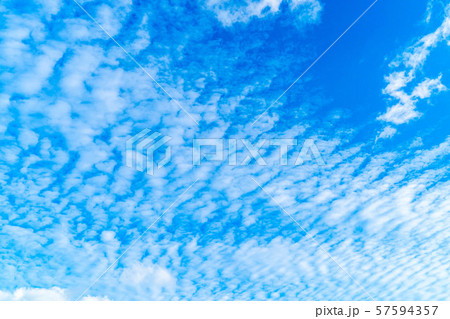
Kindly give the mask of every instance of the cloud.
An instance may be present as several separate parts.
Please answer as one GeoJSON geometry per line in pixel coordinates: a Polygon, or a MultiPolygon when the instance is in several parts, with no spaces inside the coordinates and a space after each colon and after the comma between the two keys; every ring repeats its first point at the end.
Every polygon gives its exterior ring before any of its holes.
{"type": "MultiPolygon", "coordinates": [[[[399,300],[445,299],[448,295],[447,257],[448,238],[444,228],[448,224],[449,190],[448,173],[449,139],[430,145],[416,142],[413,148],[374,149],[372,142],[357,138],[362,131],[320,126],[310,110],[326,106],[326,99],[302,86],[295,90],[303,102],[299,108],[288,97],[252,127],[252,120],[289,84],[293,66],[309,58],[311,49],[305,50],[296,32],[268,37],[231,28],[217,32],[215,18],[204,10],[172,6],[165,2],[88,2],[84,3],[156,80],[202,122],[197,127],[172,100],[74,5],[67,3],[45,9],[52,14],[31,13],[25,17],[10,7],[0,34],[2,39],[0,61],[5,69],[0,102],[2,144],[0,151],[1,219],[2,275],[0,298],[11,300],[74,300],[88,287],[168,208],[172,208],[87,292],[86,300],[107,298],[113,300],[329,300],[368,299],[351,279],[311,241],[249,177],[255,178],[350,273],[378,299],[399,300]],[[231,166],[226,163],[206,163],[198,168],[191,165],[193,137],[247,138],[254,143],[260,138],[314,139],[326,164],[320,167],[312,160],[297,166],[231,166]],[[150,177],[124,165],[125,141],[145,127],[172,137],[173,161],[150,177]],[[176,199],[197,178],[201,178],[193,188],[173,204],[176,199]],[[285,52],[280,64],[280,47],[285,52]]],[[[444,89],[440,76],[416,82],[406,67],[389,77],[386,94],[415,110],[416,102],[444,89]]],[[[209,2],[216,15],[223,11],[223,23],[237,23],[284,13],[280,1],[261,1],[238,6],[209,2]]],[[[320,11],[318,1],[295,1],[287,6],[297,15],[307,14],[307,21],[317,21],[320,11]]],[[[397,129],[388,125],[378,138],[390,138],[397,129]]],[[[267,150],[267,162],[276,162],[279,149],[267,150]]],[[[237,154],[243,158],[249,154],[242,147],[237,154]]]]}
{"type": "Polygon", "coordinates": [[[391,64],[391,66],[401,70],[393,72],[386,77],[387,87],[383,90],[383,94],[388,95],[392,101],[397,99],[398,103],[388,108],[387,112],[378,117],[379,120],[398,125],[406,123],[413,119],[420,117],[421,113],[416,110],[416,106],[419,101],[430,98],[434,94],[438,93],[447,89],[445,85],[441,83],[442,75],[432,79],[427,78],[411,88],[411,84],[416,83],[417,72],[425,63],[432,49],[436,47],[439,43],[447,40],[450,34],[450,7],[446,7],[446,15],[442,23],[435,31],[423,37],[412,46],[408,48],[395,60],[391,64]],[[409,89],[411,93],[406,93],[409,89]]]}
{"type": "Polygon", "coordinates": [[[62,5],[62,1],[60,0],[38,0],[37,3],[41,6],[41,10],[47,15],[49,16],[54,15],[58,13],[62,5]]]}
{"type": "Polygon", "coordinates": [[[11,292],[0,291],[0,300],[5,301],[62,301],[67,300],[67,295],[66,297],[65,292],[62,288],[54,287],[49,289],[31,288],[19,288],[14,291],[10,293],[11,292]]]}
{"type": "Polygon", "coordinates": [[[415,87],[412,93],[412,97],[415,97],[419,99],[423,99],[428,98],[434,93],[438,93],[447,89],[441,82],[442,75],[441,74],[438,78],[434,79],[426,79],[415,87]]]}
{"type": "MultiPolygon", "coordinates": [[[[12,292],[4,291],[0,290],[0,300],[3,301],[65,301],[72,300],[67,296],[67,291],[58,287],[53,287],[48,289],[40,288],[18,288],[12,292]]],[[[87,296],[82,299],[88,301],[105,301],[109,299],[105,297],[99,297],[87,296]]]]}
{"type": "Polygon", "coordinates": [[[409,95],[402,89],[407,86],[407,84],[413,80],[413,76],[406,77],[404,72],[392,73],[387,79],[388,85],[383,92],[384,94],[388,94],[392,97],[399,100],[399,103],[391,107],[389,107],[386,113],[378,117],[378,120],[381,120],[398,125],[406,123],[415,118],[420,117],[420,113],[416,109],[416,105],[420,100],[428,98],[434,93],[438,93],[447,89],[441,82],[441,74],[438,78],[432,79],[426,79],[418,84],[409,95]]]}
{"type": "Polygon", "coordinates": [[[378,135],[377,139],[383,139],[390,138],[395,135],[395,134],[397,131],[396,129],[390,126],[386,126],[380,134],[378,135]]]}
{"type": "MultiPolygon", "coordinates": [[[[242,22],[246,23],[250,21],[250,19],[255,17],[260,18],[279,12],[282,0],[267,0],[251,1],[247,0],[242,4],[236,4],[235,1],[206,0],[206,7],[210,10],[214,12],[220,22],[225,26],[230,26],[237,22],[242,22]]],[[[293,12],[297,13],[300,20],[305,23],[315,23],[319,20],[322,9],[322,6],[318,0],[289,0],[289,6],[293,12]]]]}
{"type": "Polygon", "coordinates": [[[299,19],[313,23],[317,22],[320,18],[320,15],[323,9],[323,7],[319,1],[315,0],[291,0],[289,4],[292,10],[299,13],[299,19]]]}

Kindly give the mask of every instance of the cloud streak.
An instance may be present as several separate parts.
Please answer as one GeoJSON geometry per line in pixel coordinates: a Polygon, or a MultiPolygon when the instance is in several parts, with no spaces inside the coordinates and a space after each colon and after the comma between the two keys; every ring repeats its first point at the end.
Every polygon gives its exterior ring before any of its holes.
{"type": "Polygon", "coordinates": [[[408,48],[395,60],[390,65],[400,70],[387,75],[385,80],[388,84],[382,93],[389,96],[393,100],[398,103],[388,108],[387,112],[379,116],[378,120],[392,123],[397,125],[407,123],[411,120],[419,118],[421,114],[416,110],[416,106],[419,101],[430,98],[431,96],[447,89],[445,85],[441,83],[442,74],[433,79],[427,78],[416,84],[417,72],[422,68],[433,49],[439,44],[447,40],[450,35],[450,7],[447,7],[443,22],[435,31],[423,37],[412,46],[408,48]],[[407,93],[408,88],[412,93],[407,93]]]}

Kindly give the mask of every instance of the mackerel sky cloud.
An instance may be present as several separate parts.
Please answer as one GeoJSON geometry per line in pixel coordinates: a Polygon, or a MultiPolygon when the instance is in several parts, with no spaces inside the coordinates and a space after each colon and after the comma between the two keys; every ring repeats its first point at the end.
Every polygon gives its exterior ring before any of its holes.
{"type": "MultiPolygon", "coordinates": [[[[450,6],[447,1],[333,1],[329,0],[189,1],[5,0],[0,5],[0,189],[0,300],[448,300],[450,288],[450,179],[449,94],[450,81],[450,6]],[[127,140],[146,129],[170,138],[171,161],[150,175],[126,165],[127,140]],[[193,141],[197,139],[223,140],[226,153],[230,151],[229,140],[236,140],[236,156],[240,163],[251,154],[242,140],[258,145],[258,141],[297,140],[287,148],[288,165],[279,165],[280,146],[268,143],[259,150],[267,166],[250,157],[247,165],[230,165],[229,160],[215,161],[202,158],[201,165],[193,165],[193,141]],[[306,140],[313,143],[301,164],[293,164],[306,140]],[[304,76],[286,91],[307,70],[304,76]],[[340,38],[361,15],[360,19],[340,38]]],[[[165,152],[158,152],[154,160],[160,160],[165,152]]]]}

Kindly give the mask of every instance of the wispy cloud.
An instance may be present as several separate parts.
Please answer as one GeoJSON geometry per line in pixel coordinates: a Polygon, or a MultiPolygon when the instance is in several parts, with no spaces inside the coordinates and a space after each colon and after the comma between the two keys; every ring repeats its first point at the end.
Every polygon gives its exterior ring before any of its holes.
{"type": "Polygon", "coordinates": [[[403,124],[408,122],[413,119],[420,117],[420,112],[416,111],[416,106],[419,101],[425,99],[430,98],[432,94],[438,93],[447,89],[445,85],[441,83],[442,74],[433,79],[426,78],[417,84],[417,72],[422,68],[430,53],[438,44],[447,40],[450,35],[450,7],[447,7],[446,14],[442,23],[435,31],[423,37],[412,46],[408,48],[395,60],[391,63],[391,67],[398,69],[387,76],[386,77],[387,86],[382,92],[398,103],[388,108],[387,112],[379,116],[378,119],[387,122],[395,124],[403,124]],[[407,93],[409,89],[410,93],[407,93]]]}
{"type": "MultiPolygon", "coordinates": [[[[262,18],[272,14],[278,13],[283,0],[269,0],[249,1],[247,0],[242,3],[237,3],[234,1],[228,1],[206,0],[205,5],[208,9],[214,12],[220,22],[225,26],[230,26],[237,22],[241,22],[245,23],[249,22],[251,18],[262,18]]],[[[289,0],[288,3],[291,10],[297,15],[299,20],[305,24],[315,23],[319,20],[322,9],[321,3],[317,0],[289,0]]]]}

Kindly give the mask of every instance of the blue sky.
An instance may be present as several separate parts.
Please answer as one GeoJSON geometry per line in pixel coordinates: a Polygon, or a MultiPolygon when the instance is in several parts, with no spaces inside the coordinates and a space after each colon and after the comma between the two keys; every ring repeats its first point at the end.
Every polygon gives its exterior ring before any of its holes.
{"type": "Polygon", "coordinates": [[[0,206],[0,300],[60,300],[89,299],[132,300],[388,300],[447,300],[450,292],[450,257],[449,104],[450,70],[450,3],[438,0],[420,1],[380,0],[293,86],[280,98],[281,94],[374,2],[365,0],[155,1],[77,1],[116,43],[72,0],[4,1],[0,5],[0,206]],[[269,165],[230,166],[227,162],[204,161],[200,166],[192,165],[192,143],[194,138],[257,139],[289,138],[314,140],[326,165],[310,160],[300,165],[276,165],[276,150],[268,150],[269,165]],[[171,137],[172,160],[152,176],[125,166],[125,142],[145,128],[171,137]]]}

